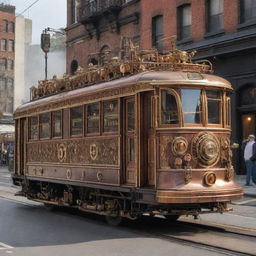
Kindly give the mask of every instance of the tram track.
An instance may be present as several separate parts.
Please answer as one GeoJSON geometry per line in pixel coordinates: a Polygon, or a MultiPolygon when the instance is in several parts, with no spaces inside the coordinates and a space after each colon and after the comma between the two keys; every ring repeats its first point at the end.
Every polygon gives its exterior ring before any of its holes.
{"type": "Polygon", "coordinates": [[[226,230],[230,228],[235,228],[235,226],[224,225],[227,227],[215,227],[210,224],[206,223],[202,224],[187,222],[183,220],[171,223],[164,219],[160,219],[154,220],[154,217],[149,219],[144,219],[141,225],[136,225],[136,232],[141,232],[150,236],[157,237],[164,240],[202,249],[223,254],[224,255],[236,255],[240,256],[247,255],[256,255],[255,242],[256,244],[256,231],[254,231],[250,234],[241,233],[240,231],[230,230],[226,230]],[[152,225],[148,228],[149,224],[145,223],[150,221],[152,225]]]}
{"type": "MultiPolygon", "coordinates": [[[[153,237],[166,240],[167,241],[193,247],[218,253],[225,255],[244,256],[256,255],[256,249],[253,249],[256,242],[256,230],[246,228],[244,231],[240,226],[226,225],[219,223],[209,222],[205,221],[202,223],[196,223],[191,220],[186,220],[185,217],[175,222],[170,222],[163,218],[144,216],[142,218],[136,221],[125,220],[121,227],[128,231],[149,237],[153,237]]],[[[97,215],[85,213],[64,208],[60,213],[61,214],[75,215],[77,217],[88,218],[104,225],[103,218],[97,215]]],[[[18,199],[13,201],[13,198],[9,198],[9,200],[15,203],[26,204],[18,199]]],[[[26,206],[31,207],[37,207],[27,203],[26,206]]],[[[4,198],[7,194],[1,198],[8,200],[7,198],[4,198]]]]}

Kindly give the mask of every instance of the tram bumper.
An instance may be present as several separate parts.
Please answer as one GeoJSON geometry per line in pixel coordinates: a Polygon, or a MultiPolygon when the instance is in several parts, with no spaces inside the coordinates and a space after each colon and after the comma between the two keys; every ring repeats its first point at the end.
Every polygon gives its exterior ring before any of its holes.
{"type": "Polygon", "coordinates": [[[211,190],[185,190],[187,191],[181,190],[158,190],[156,194],[156,199],[158,203],[162,203],[167,204],[173,203],[177,204],[182,203],[180,204],[189,203],[199,203],[222,202],[228,202],[232,200],[242,199],[243,195],[243,191],[241,186],[236,186],[236,187],[227,189],[211,190]]]}

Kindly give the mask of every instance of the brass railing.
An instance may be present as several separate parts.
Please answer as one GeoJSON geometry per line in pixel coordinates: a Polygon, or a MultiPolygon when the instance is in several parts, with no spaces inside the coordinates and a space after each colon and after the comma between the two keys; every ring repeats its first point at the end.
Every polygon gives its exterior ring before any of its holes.
{"type": "Polygon", "coordinates": [[[80,6],[79,9],[79,20],[81,21],[85,21],[90,19],[94,17],[97,17],[105,12],[109,10],[116,10],[116,11],[120,10],[125,3],[127,1],[123,0],[91,0],[93,1],[87,0],[81,0],[80,6]]]}

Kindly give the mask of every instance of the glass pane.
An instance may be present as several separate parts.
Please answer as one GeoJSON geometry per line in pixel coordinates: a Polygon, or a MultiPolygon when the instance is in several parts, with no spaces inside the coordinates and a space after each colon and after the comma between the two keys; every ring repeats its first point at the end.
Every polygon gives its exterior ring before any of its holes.
{"type": "Polygon", "coordinates": [[[184,122],[187,123],[193,124],[197,124],[201,123],[201,90],[194,90],[186,89],[182,89],[181,92],[182,103],[184,116],[184,122]]]}
{"type": "Polygon", "coordinates": [[[70,114],[71,130],[71,135],[82,135],[83,133],[83,107],[82,106],[80,107],[71,108],[70,110],[70,114]]]}
{"type": "Polygon", "coordinates": [[[104,111],[104,132],[109,132],[118,131],[118,101],[116,100],[111,100],[109,101],[105,101],[103,105],[104,111]]]}
{"type": "Polygon", "coordinates": [[[29,135],[29,139],[33,139],[32,140],[38,139],[38,117],[36,116],[34,117],[30,117],[29,120],[29,128],[30,126],[29,135]]]}
{"type": "Polygon", "coordinates": [[[213,124],[220,124],[221,122],[220,114],[221,102],[221,96],[219,92],[213,91],[206,91],[206,93],[208,104],[208,123],[213,124]]]}
{"type": "Polygon", "coordinates": [[[100,118],[99,103],[94,103],[96,104],[91,104],[87,105],[87,133],[99,133],[100,130],[99,129],[100,126],[99,125],[100,118]]]}
{"type": "Polygon", "coordinates": [[[61,137],[62,135],[62,112],[60,111],[55,111],[57,112],[53,112],[52,115],[53,131],[53,137],[61,137]]]}
{"type": "Polygon", "coordinates": [[[183,26],[187,26],[192,25],[191,7],[190,5],[187,5],[183,7],[182,20],[182,24],[183,26]]]}
{"type": "Polygon", "coordinates": [[[129,101],[127,105],[128,105],[127,108],[128,108],[127,110],[128,122],[127,120],[128,124],[128,131],[133,131],[135,128],[135,102],[133,101],[129,101]]]}
{"type": "Polygon", "coordinates": [[[50,113],[48,113],[40,115],[40,138],[50,138],[50,113]]]}
{"type": "Polygon", "coordinates": [[[153,17],[152,22],[152,42],[153,46],[154,46],[158,49],[162,49],[163,47],[163,40],[162,42],[163,36],[163,17],[162,15],[158,15],[160,16],[153,17]]]}
{"type": "Polygon", "coordinates": [[[161,117],[162,115],[161,122],[163,124],[178,124],[179,122],[178,113],[178,109],[176,100],[174,96],[174,95],[171,94],[171,92],[162,90],[162,94],[161,97],[162,101],[161,106],[161,117]]]}

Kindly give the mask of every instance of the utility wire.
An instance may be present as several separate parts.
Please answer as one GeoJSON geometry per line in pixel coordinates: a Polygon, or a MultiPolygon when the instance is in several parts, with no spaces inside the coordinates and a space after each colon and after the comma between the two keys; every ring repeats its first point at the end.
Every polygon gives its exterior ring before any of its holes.
{"type": "Polygon", "coordinates": [[[41,0],[37,0],[35,1],[24,10],[20,13],[19,14],[18,16],[21,15],[28,10],[34,5],[41,0]]]}

